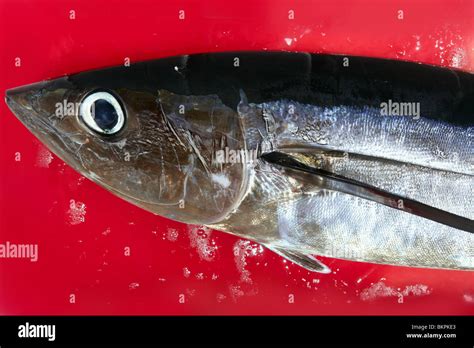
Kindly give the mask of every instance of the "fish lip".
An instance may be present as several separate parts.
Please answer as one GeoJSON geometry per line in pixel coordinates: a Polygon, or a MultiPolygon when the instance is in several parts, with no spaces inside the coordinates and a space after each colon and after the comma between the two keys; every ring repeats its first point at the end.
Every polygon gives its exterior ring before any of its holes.
{"type": "Polygon", "coordinates": [[[58,78],[60,79],[46,80],[12,88],[5,91],[5,101],[10,110],[21,123],[33,134],[42,141],[46,141],[45,132],[50,133],[53,129],[48,119],[48,112],[44,110],[41,104],[41,100],[49,93],[55,91],[63,82],[65,78],[58,78]]]}
{"type": "Polygon", "coordinates": [[[22,102],[22,98],[29,96],[33,96],[35,93],[39,93],[43,94],[46,92],[51,91],[60,87],[71,87],[66,76],[61,78],[51,79],[27,84],[11,88],[6,90],[4,99],[6,103],[13,112],[17,118],[21,119],[29,116],[16,113],[24,109],[32,112],[39,113],[33,106],[28,107],[29,101],[22,102]]]}
{"type": "Polygon", "coordinates": [[[7,90],[5,96],[5,101],[10,110],[15,117],[28,129],[33,132],[34,126],[34,120],[33,122],[34,115],[38,113],[32,108],[21,102],[22,98],[24,98],[26,91],[23,87],[24,86],[16,88],[7,90]]]}
{"type": "Polygon", "coordinates": [[[26,96],[35,92],[40,91],[45,88],[48,83],[47,81],[40,82],[24,85],[17,87],[12,88],[5,91],[5,101],[8,106],[13,113],[18,119],[24,123],[24,119],[31,118],[26,112],[30,112],[38,113],[32,107],[28,107],[28,104],[22,102],[22,98],[26,97],[26,96]]]}
{"type": "Polygon", "coordinates": [[[22,92],[22,87],[18,87],[16,88],[10,89],[5,92],[5,101],[10,110],[18,119],[24,123],[23,120],[26,118],[24,114],[24,109],[25,109],[20,103],[18,99],[22,92]]]}
{"type": "Polygon", "coordinates": [[[40,99],[47,93],[54,90],[57,85],[55,80],[50,81],[45,81],[13,88],[5,91],[5,101],[11,111],[20,122],[24,125],[27,130],[54,154],[81,174],[88,171],[88,168],[82,165],[82,162],[77,161],[71,154],[66,151],[70,142],[67,137],[62,137],[62,133],[52,125],[49,113],[36,104],[36,98],[40,99]]]}
{"type": "Polygon", "coordinates": [[[19,120],[28,131],[53,152],[58,155],[58,151],[56,151],[57,145],[61,140],[57,133],[50,123],[48,117],[38,104],[36,106],[36,101],[41,99],[50,89],[51,81],[43,81],[36,83],[30,84],[6,90],[5,93],[5,101],[13,115],[19,120]]]}
{"type": "Polygon", "coordinates": [[[5,102],[12,112],[15,114],[14,110],[15,106],[17,103],[14,98],[14,95],[17,94],[18,89],[22,87],[14,87],[16,88],[12,88],[5,91],[5,95],[4,98],[5,102]]]}

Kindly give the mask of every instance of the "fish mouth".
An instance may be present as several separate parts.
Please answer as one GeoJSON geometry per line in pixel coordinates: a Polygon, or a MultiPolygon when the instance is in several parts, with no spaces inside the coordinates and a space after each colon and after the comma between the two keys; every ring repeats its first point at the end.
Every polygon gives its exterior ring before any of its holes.
{"type": "Polygon", "coordinates": [[[65,141],[64,120],[56,115],[56,106],[71,97],[67,92],[71,86],[65,77],[53,80],[46,81],[25,85],[7,90],[5,94],[5,101],[12,112],[25,127],[32,133],[52,151],[57,153],[57,146],[65,141]]]}
{"type": "Polygon", "coordinates": [[[71,84],[65,77],[52,80],[39,82],[18,87],[6,90],[5,95],[5,102],[16,117],[33,133],[37,136],[41,137],[41,133],[46,131],[50,132],[54,127],[52,117],[55,113],[55,106],[57,102],[63,102],[66,96],[66,91],[71,88],[71,84]]]}
{"type": "Polygon", "coordinates": [[[71,128],[74,124],[70,119],[58,117],[55,112],[56,104],[64,101],[67,96],[67,89],[63,87],[63,78],[57,80],[45,81],[33,84],[23,86],[7,90],[5,96],[6,103],[12,112],[25,127],[42,143],[53,153],[79,171],[83,170],[81,164],[75,159],[73,155],[77,149],[77,145],[71,137],[71,128]]]}
{"type": "Polygon", "coordinates": [[[45,121],[38,103],[44,94],[47,86],[47,82],[41,82],[39,83],[31,84],[7,90],[5,96],[5,101],[12,112],[29,130],[37,136],[41,138],[41,133],[50,127],[45,121]]]}

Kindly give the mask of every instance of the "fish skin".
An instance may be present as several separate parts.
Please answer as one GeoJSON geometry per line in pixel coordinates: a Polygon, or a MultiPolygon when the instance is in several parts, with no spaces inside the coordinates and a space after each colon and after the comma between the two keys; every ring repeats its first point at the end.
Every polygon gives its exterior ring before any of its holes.
{"type": "MultiPolygon", "coordinates": [[[[222,222],[212,227],[223,230],[231,230],[247,237],[255,230],[255,238],[266,237],[259,241],[276,248],[285,248],[304,254],[314,254],[359,261],[421,267],[464,269],[474,269],[474,235],[401,211],[343,193],[326,190],[320,186],[302,181],[295,181],[264,161],[258,161],[253,169],[251,188],[237,211],[222,222]]],[[[260,124],[259,132],[249,130],[249,134],[263,134],[260,141],[272,142],[270,149],[274,151],[285,150],[316,167],[379,187],[396,194],[472,219],[474,215],[474,179],[470,172],[471,167],[462,162],[452,166],[441,161],[437,152],[425,152],[425,157],[412,155],[413,149],[410,137],[421,140],[427,135],[432,143],[436,143],[436,134],[432,132],[425,133],[426,125],[416,126],[410,122],[424,122],[439,130],[440,145],[444,142],[446,134],[455,138],[461,147],[450,149],[461,153],[455,158],[473,158],[472,150],[474,146],[472,129],[453,126],[431,120],[411,121],[405,118],[373,116],[375,110],[363,110],[364,114],[342,112],[340,107],[329,110],[288,101],[280,102],[246,106],[244,116],[253,119],[266,112],[274,124],[270,126],[260,124]],[[331,146],[331,140],[335,138],[339,145],[340,138],[346,136],[347,127],[340,126],[350,120],[368,123],[358,125],[357,129],[372,130],[370,140],[374,145],[374,153],[365,140],[368,134],[359,134],[361,142],[350,148],[357,153],[337,158],[329,152],[335,149],[343,153],[349,149],[339,146],[331,146]],[[331,130],[326,132],[321,125],[321,132],[328,134],[324,146],[308,140],[307,131],[292,137],[292,144],[287,129],[314,129],[314,124],[326,124],[331,130]],[[382,130],[403,128],[408,133],[403,142],[382,130]],[[293,105],[292,121],[288,121],[289,113],[281,110],[293,105]],[[311,144],[316,144],[320,155],[307,150],[311,144]],[[379,144],[383,144],[388,151],[375,156],[380,149],[379,144]],[[299,121],[298,127],[289,127],[288,122],[299,121]],[[328,113],[331,117],[330,122],[326,122],[328,113]],[[312,127],[305,126],[308,120],[312,127]],[[298,153],[304,144],[304,151],[298,153]]]]}
{"type": "MultiPolygon", "coordinates": [[[[90,72],[7,91],[7,103],[16,116],[52,151],[77,171],[123,199],[154,213],[182,222],[205,225],[262,243],[282,255],[303,255],[293,260],[307,260],[304,255],[314,254],[359,261],[410,266],[474,270],[474,235],[356,197],[324,189],[314,183],[299,181],[282,174],[281,170],[259,159],[248,163],[213,163],[215,153],[226,148],[264,153],[274,150],[286,151],[304,162],[472,219],[473,215],[473,128],[465,125],[454,125],[432,119],[428,108],[418,121],[400,117],[380,116],[375,105],[386,96],[375,82],[357,90],[364,97],[353,93],[357,81],[366,81],[357,77],[346,78],[343,71],[331,69],[339,79],[332,90],[332,79],[318,80],[311,74],[320,58],[305,54],[278,53],[293,69],[281,71],[281,60],[263,60],[257,75],[264,76],[265,84],[255,77],[255,71],[222,73],[218,65],[233,55],[215,55],[171,59],[158,62],[160,83],[150,82],[141,69],[117,70],[106,79],[107,71],[90,72]],[[78,103],[89,93],[98,88],[112,90],[126,109],[127,121],[124,131],[107,138],[96,135],[80,122],[77,115],[59,117],[55,115],[55,105],[64,101],[78,103]],[[186,76],[173,70],[173,64],[182,64],[183,71],[189,70],[186,76]],[[186,110],[184,115],[177,111],[183,104],[186,110]],[[144,88],[136,83],[143,77],[144,88]],[[203,70],[210,76],[201,76],[203,70]]],[[[423,101],[431,101],[436,114],[449,92],[426,90],[424,95],[413,93],[423,101]]],[[[461,74],[457,96],[472,93],[472,76],[461,74]]],[[[404,90],[401,82],[394,81],[394,91],[404,90]]],[[[456,99],[455,106],[464,103],[465,99],[456,99]]],[[[447,107],[448,114],[455,112],[454,107],[447,107]]]]}

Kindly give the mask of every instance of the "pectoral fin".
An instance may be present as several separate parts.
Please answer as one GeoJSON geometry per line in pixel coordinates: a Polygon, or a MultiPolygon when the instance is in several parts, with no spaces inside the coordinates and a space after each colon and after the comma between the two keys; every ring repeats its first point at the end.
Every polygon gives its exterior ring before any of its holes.
{"type": "Polygon", "coordinates": [[[474,221],[469,219],[428,205],[381,189],[368,184],[320,169],[309,166],[299,161],[295,158],[287,154],[279,152],[272,152],[261,155],[261,158],[269,163],[282,167],[285,173],[290,176],[300,180],[315,183],[320,187],[327,189],[344,193],[368,200],[430,220],[451,227],[471,233],[474,233],[474,221]]]}
{"type": "Polygon", "coordinates": [[[271,250],[277,254],[288,260],[309,271],[327,274],[331,273],[331,269],[324,264],[313,256],[308,254],[305,254],[272,246],[266,246],[271,250]]]}

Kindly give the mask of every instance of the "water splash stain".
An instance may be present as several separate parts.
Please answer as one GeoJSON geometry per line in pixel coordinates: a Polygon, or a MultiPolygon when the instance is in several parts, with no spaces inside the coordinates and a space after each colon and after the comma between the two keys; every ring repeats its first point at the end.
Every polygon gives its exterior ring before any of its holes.
{"type": "Polygon", "coordinates": [[[210,228],[204,226],[188,225],[188,234],[190,241],[191,248],[195,248],[201,260],[209,261],[209,262],[214,260],[216,256],[217,247],[215,241],[211,239],[212,231],[210,228]]]}
{"type": "Polygon", "coordinates": [[[77,225],[85,222],[86,208],[86,207],[85,203],[77,201],[77,202],[73,199],[71,199],[67,213],[68,220],[66,221],[71,225],[77,225]]]}
{"type": "Polygon", "coordinates": [[[40,146],[36,157],[36,166],[40,168],[49,168],[49,166],[53,160],[53,156],[51,152],[46,148],[44,146],[40,146]]]}
{"type": "Polygon", "coordinates": [[[366,301],[370,301],[374,300],[378,298],[395,297],[401,297],[414,296],[416,297],[429,295],[432,291],[427,285],[419,284],[411,285],[407,285],[404,289],[396,288],[387,285],[382,281],[380,281],[361,291],[360,296],[361,300],[366,301]]]}

